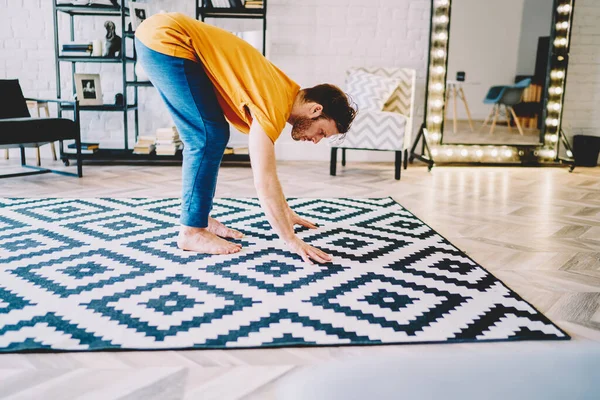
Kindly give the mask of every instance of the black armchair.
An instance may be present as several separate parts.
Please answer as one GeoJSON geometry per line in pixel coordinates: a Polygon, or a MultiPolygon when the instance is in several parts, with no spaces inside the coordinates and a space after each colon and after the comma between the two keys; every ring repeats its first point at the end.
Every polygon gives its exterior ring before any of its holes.
{"type": "Polygon", "coordinates": [[[25,99],[20,86],[18,80],[0,80],[0,149],[15,148],[21,148],[21,166],[36,170],[34,171],[1,175],[0,178],[48,173],[54,173],[82,177],[81,142],[79,118],[79,105],[77,101],[29,99],[25,99]],[[33,166],[26,164],[25,155],[25,148],[38,146],[56,141],[61,141],[61,151],[63,140],[75,140],[77,152],[77,174],[33,166]],[[25,100],[32,100],[57,103],[61,105],[72,104],[74,111],[74,119],[60,118],[31,118],[25,100]]]}

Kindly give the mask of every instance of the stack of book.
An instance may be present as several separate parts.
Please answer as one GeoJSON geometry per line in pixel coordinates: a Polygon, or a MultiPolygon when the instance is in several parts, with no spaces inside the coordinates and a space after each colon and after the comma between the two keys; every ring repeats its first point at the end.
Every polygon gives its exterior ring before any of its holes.
{"type": "Polygon", "coordinates": [[[247,0],[244,2],[244,6],[245,8],[249,8],[258,9],[263,8],[263,1],[261,0],[247,0]]]}
{"type": "Polygon", "coordinates": [[[156,134],[156,140],[155,145],[157,155],[175,155],[177,151],[182,147],[182,142],[180,141],[178,131],[174,126],[170,128],[161,128],[157,129],[156,134]]]}
{"type": "Polygon", "coordinates": [[[62,45],[62,54],[66,56],[90,56],[93,50],[93,46],[91,42],[87,43],[80,43],[70,42],[62,45]]]}
{"type": "MultiPolygon", "coordinates": [[[[99,143],[86,143],[82,142],[81,145],[81,154],[94,154],[99,148],[99,143]]],[[[73,152],[76,152],[76,143],[72,143],[67,146],[68,148],[73,150],[73,152]]]]}
{"type": "Polygon", "coordinates": [[[139,136],[135,144],[133,152],[135,154],[151,154],[155,147],[156,136],[139,136]]]}

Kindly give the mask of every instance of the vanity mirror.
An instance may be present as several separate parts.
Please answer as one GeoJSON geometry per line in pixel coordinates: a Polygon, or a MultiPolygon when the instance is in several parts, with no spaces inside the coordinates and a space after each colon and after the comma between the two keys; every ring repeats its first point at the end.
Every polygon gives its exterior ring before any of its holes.
{"type": "Polygon", "coordinates": [[[574,166],[572,150],[561,128],[563,106],[574,4],[574,0],[432,0],[424,121],[411,150],[410,162],[416,158],[429,164],[430,170],[434,163],[541,165],[570,165],[570,171],[574,166]]]}

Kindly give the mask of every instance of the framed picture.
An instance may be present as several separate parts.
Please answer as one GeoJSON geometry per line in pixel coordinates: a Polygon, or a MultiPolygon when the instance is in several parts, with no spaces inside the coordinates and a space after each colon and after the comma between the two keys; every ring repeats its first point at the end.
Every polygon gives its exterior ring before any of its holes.
{"type": "Polygon", "coordinates": [[[75,74],[75,79],[77,99],[78,99],[81,106],[90,105],[103,105],[103,101],[100,78],[100,74],[75,74]]]}
{"type": "Polygon", "coordinates": [[[135,2],[131,1],[133,2],[129,2],[130,13],[132,25],[132,29],[135,31],[140,24],[149,16],[148,5],[146,4],[135,2]]]}

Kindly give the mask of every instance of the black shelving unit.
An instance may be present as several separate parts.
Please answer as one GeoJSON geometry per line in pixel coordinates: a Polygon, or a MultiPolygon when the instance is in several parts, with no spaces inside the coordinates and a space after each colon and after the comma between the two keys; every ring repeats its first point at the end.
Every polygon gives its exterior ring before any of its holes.
{"type": "MultiPolygon", "coordinates": [[[[134,82],[127,81],[127,63],[135,63],[135,57],[127,57],[127,38],[133,40],[133,33],[125,31],[126,24],[125,18],[129,16],[129,10],[122,1],[119,6],[93,5],[78,5],[58,4],[53,0],[54,43],[55,51],[56,86],[57,98],[62,98],[61,77],[61,62],[71,63],[72,81],[72,87],[75,91],[75,82],[76,64],[81,63],[107,63],[122,64],[122,83],[123,105],[108,104],[89,106],[80,106],[80,112],[121,112],[123,116],[123,149],[105,149],[110,151],[99,152],[85,155],[84,159],[105,158],[109,160],[116,160],[115,155],[119,154],[128,155],[133,152],[129,148],[129,125],[128,116],[130,111],[134,111],[134,120],[135,138],[137,138],[139,131],[138,98],[138,83],[134,73],[134,82]],[[122,39],[120,55],[117,57],[73,56],[61,54],[60,49],[59,28],[58,21],[60,13],[68,15],[70,28],[70,40],[75,42],[75,18],[84,18],[104,16],[120,17],[121,29],[119,33],[122,39]],[[133,87],[133,103],[129,103],[127,87],[133,87]]],[[[74,159],[74,153],[65,152],[61,145],[60,156],[64,163],[68,164],[70,159],[74,159]]],[[[72,111],[73,107],[69,105],[60,105],[58,109],[59,117],[63,111],[72,111]]]]}
{"type": "Polygon", "coordinates": [[[263,55],[265,55],[266,49],[267,10],[267,0],[263,0],[263,8],[226,7],[213,7],[211,0],[196,0],[196,19],[199,19],[204,22],[206,18],[217,18],[240,19],[258,19],[262,20],[263,46],[263,55]]]}
{"type": "MultiPolygon", "coordinates": [[[[133,80],[127,80],[127,65],[136,61],[135,52],[133,57],[126,56],[127,44],[127,39],[133,41],[131,45],[134,50],[134,33],[125,30],[126,24],[125,18],[129,16],[129,9],[124,4],[123,0],[119,6],[91,5],[59,5],[53,0],[53,13],[57,98],[61,99],[61,80],[60,63],[65,62],[71,63],[73,91],[75,87],[75,80],[76,64],[81,62],[90,63],[120,63],[122,67],[122,86],[123,102],[128,106],[107,104],[94,106],[80,106],[79,111],[110,112],[123,112],[124,142],[123,148],[117,149],[100,149],[92,154],[82,154],[82,159],[86,161],[95,161],[103,163],[117,162],[121,164],[138,163],[182,163],[182,154],[181,149],[173,156],[160,156],[155,153],[147,154],[134,154],[129,145],[128,135],[129,131],[128,116],[129,111],[134,111],[135,140],[139,134],[138,88],[153,87],[152,83],[147,81],[138,81],[134,67],[133,80]],[[59,36],[58,17],[59,13],[67,14],[70,19],[70,40],[75,41],[74,23],[75,17],[114,16],[120,17],[122,45],[120,56],[111,58],[86,56],[69,56],[60,54],[59,49],[60,43],[59,36]],[[133,88],[133,104],[128,104],[128,88],[133,88]]],[[[266,24],[266,0],[264,0],[264,9],[229,8],[225,9],[215,8],[211,6],[208,0],[203,0],[200,6],[200,0],[196,0],[196,18],[203,21],[207,18],[250,18],[263,20],[263,56],[265,52],[266,24]]],[[[246,154],[227,154],[223,156],[223,162],[248,162],[250,157],[246,154]]],[[[66,165],[77,156],[74,152],[65,152],[61,144],[60,157],[66,165]]],[[[68,105],[62,105],[57,109],[60,117],[64,111],[73,111],[73,107],[68,105]]]]}

